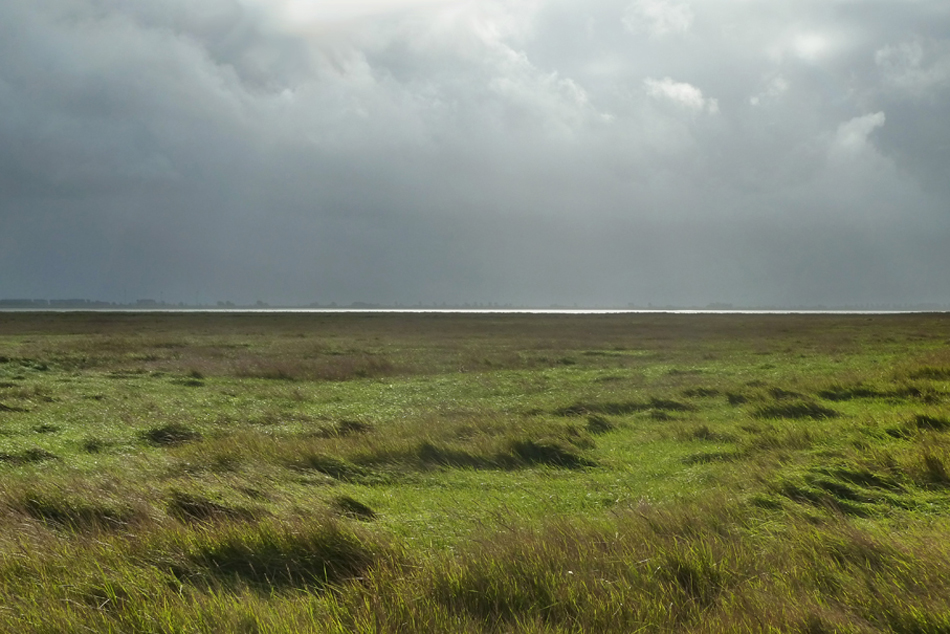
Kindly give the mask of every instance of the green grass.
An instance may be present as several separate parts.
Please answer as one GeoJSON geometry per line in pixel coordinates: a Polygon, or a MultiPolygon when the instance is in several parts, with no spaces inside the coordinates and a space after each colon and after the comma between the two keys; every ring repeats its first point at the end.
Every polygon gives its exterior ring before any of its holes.
{"type": "Polygon", "coordinates": [[[45,632],[684,632],[950,632],[950,335],[950,318],[943,315],[513,315],[0,313],[0,631],[45,632]]]}

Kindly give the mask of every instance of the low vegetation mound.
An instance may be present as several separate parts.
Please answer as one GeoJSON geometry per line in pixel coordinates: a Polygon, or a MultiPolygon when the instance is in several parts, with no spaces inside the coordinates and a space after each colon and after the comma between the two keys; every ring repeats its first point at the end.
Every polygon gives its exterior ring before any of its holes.
{"type": "Polygon", "coordinates": [[[918,414],[913,418],[913,424],[918,430],[940,431],[940,432],[950,430],[950,418],[934,416],[930,415],[918,414]]]}
{"type": "Polygon", "coordinates": [[[604,416],[596,414],[592,414],[587,417],[586,431],[587,430],[589,434],[598,435],[607,433],[616,429],[616,425],[604,416]]]}
{"type": "Polygon", "coordinates": [[[556,439],[508,438],[480,450],[473,451],[461,446],[441,442],[421,441],[412,449],[390,453],[383,458],[389,464],[406,468],[426,470],[435,467],[441,467],[484,470],[514,470],[532,467],[548,467],[568,469],[577,469],[596,466],[596,462],[584,457],[572,444],[556,439]]]}
{"type": "Polygon", "coordinates": [[[683,396],[690,398],[712,398],[720,395],[720,390],[715,388],[701,387],[689,388],[682,391],[683,396]]]}
{"type": "Polygon", "coordinates": [[[812,419],[817,420],[835,418],[840,415],[836,410],[808,401],[797,401],[793,402],[782,402],[760,407],[753,411],[753,416],[760,418],[812,419]]]}
{"type": "Polygon", "coordinates": [[[313,470],[335,479],[346,482],[363,482],[373,475],[371,470],[357,465],[345,459],[320,453],[305,453],[305,454],[293,457],[288,465],[298,470],[313,470]]]}
{"type": "Polygon", "coordinates": [[[654,410],[668,412],[684,412],[696,410],[693,405],[670,399],[652,398],[646,401],[585,402],[581,402],[555,409],[554,414],[561,416],[579,416],[592,414],[625,415],[654,410]]]}
{"type": "Polygon", "coordinates": [[[166,504],[168,514],[184,522],[210,522],[222,520],[248,520],[258,516],[253,510],[241,507],[235,507],[226,505],[201,495],[177,491],[173,491],[168,498],[166,504]]]}
{"type": "Polygon", "coordinates": [[[14,453],[0,453],[0,463],[4,463],[16,466],[58,460],[58,456],[46,450],[39,448],[32,448],[14,453]]]}
{"type": "Polygon", "coordinates": [[[100,501],[95,501],[72,495],[66,495],[55,491],[26,491],[16,500],[12,502],[11,506],[24,514],[57,528],[81,531],[100,529],[113,529],[126,525],[136,517],[136,513],[131,507],[121,504],[111,504],[100,501]]]}
{"type": "Polygon", "coordinates": [[[540,465],[571,469],[596,466],[596,463],[583,457],[564,445],[551,441],[517,440],[510,443],[510,451],[517,461],[527,465],[540,465]]]}
{"type": "Polygon", "coordinates": [[[817,392],[818,396],[823,399],[833,401],[848,401],[858,399],[880,399],[899,400],[914,399],[930,403],[939,402],[941,395],[931,388],[921,388],[915,385],[903,385],[887,387],[881,387],[860,383],[852,385],[844,385],[836,383],[817,392]]]}
{"type": "Polygon", "coordinates": [[[243,529],[234,528],[209,534],[196,545],[187,557],[187,564],[176,571],[178,576],[189,583],[198,584],[214,581],[249,586],[270,595],[275,589],[302,588],[320,588],[360,577],[379,559],[382,547],[370,537],[327,517],[321,521],[296,524],[291,526],[264,524],[243,529]]]}
{"type": "Polygon", "coordinates": [[[366,521],[371,521],[376,519],[377,515],[375,511],[367,505],[349,496],[343,495],[334,498],[331,503],[331,506],[340,513],[351,518],[366,521]]]}
{"type": "Polygon", "coordinates": [[[345,419],[347,420],[342,420],[331,426],[319,429],[312,434],[313,437],[322,438],[333,438],[338,437],[343,438],[367,434],[373,431],[373,425],[362,421],[345,419]]]}
{"type": "Polygon", "coordinates": [[[923,366],[912,371],[907,375],[913,379],[925,379],[941,381],[946,381],[950,380],[950,367],[945,367],[923,366]]]}
{"type": "Polygon", "coordinates": [[[198,440],[202,437],[200,433],[184,425],[177,423],[171,423],[166,425],[155,427],[143,432],[142,437],[147,443],[157,446],[164,446],[181,444],[192,441],[198,440]]]}

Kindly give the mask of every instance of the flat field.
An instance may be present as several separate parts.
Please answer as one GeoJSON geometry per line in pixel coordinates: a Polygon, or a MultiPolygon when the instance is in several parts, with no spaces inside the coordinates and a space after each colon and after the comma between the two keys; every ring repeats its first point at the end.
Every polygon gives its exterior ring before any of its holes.
{"type": "Polygon", "coordinates": [[[0,632],[950,632],[950,315],[697,315],[0,313],[0,632]]]}

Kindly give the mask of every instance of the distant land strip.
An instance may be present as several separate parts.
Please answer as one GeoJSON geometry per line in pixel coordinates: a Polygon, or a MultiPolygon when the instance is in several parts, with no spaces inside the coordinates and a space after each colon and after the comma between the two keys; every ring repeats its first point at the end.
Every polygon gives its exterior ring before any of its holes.
{"type": "Polygon", "coordinates": [[[393,304],[360,302],[342,303],[331,302],[327,303],[287,304],[273,305],[259,300],[250,304],[240,304],[229,301],[219,301],[207,304],[187,304],[183,302],[174,303],[151,299],[140,299],[127,303],[85,299],[14,299],[0,299],[0,310],[246,310],[390,310],[403,311],[426,310],[505,311],[557,310],[570,311],[583,310],[628,311],[703,311],[726,312],[788,311],[799,312],[950,312],[950,305],[936,303],[887,304],[811,305],[764,305],[754,306],[717,302],[701,305],[662,305],[631,303],[624,305],[597,305],[575,304],[523,305],[493,302],[433,303],[397,303],[393,304]]]}

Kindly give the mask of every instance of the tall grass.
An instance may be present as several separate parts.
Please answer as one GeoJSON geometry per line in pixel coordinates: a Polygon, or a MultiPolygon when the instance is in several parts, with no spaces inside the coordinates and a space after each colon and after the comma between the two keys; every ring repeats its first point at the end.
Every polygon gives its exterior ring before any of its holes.
{"type": "Polygon", "coordinates": [[[950,373],[950,320],[943,316],[709,316],[35,315],[0,315],[0,631],[43,632],[950,632],[950,373]]]}

